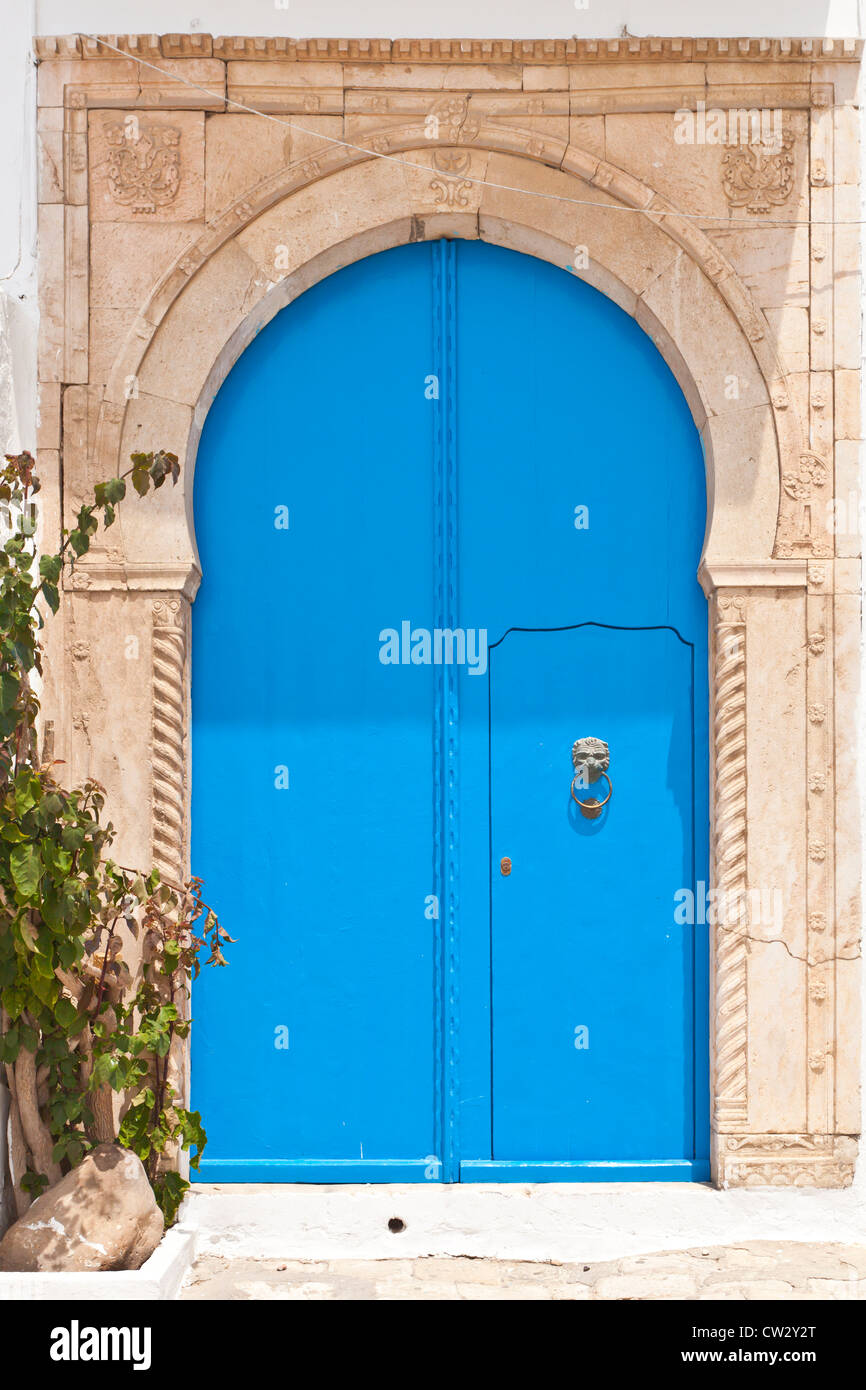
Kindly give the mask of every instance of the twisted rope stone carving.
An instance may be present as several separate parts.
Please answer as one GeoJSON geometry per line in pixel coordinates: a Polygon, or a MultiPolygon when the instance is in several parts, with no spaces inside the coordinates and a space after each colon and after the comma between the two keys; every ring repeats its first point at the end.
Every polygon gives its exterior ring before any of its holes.
{"type": "Polygon", "coordinates": [[[744,602],[740,599],[718,599],[715,632],[714,688],[715,807],[715,886],[724,909],[715,928],[715,1010],[716,1016],[714,1117],[718,1126],[747,1121],[748,1112],[747,1063],[748,1032],[746,935],[747,925],[746,747],[745,734],[746,702],[745,628],[744,602]]]}
{"type": "Polygon", "coordinates": [[[164,876],[180,883],[183,876],[185,781],[183,734],[184,699],[184,672],[186,637],[183,603],[178,599],[155,602],[153,606],[153,709],[152,732],[152,841],[154,862],[164,876]]]}

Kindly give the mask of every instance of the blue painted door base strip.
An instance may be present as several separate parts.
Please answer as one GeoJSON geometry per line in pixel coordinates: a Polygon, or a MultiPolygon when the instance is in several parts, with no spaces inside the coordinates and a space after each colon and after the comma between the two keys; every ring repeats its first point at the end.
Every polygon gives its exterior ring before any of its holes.
{"type": "Polygon", "coordinates": [[[461,1183],[561,1182],[707,1182],[711,1176],[709,1160],[674,1159],[670,1160],[622,1161],[611,1162],[597,1161],[525,1161],[465,1160],[460,1167],[461,1183]]]}
{"type": "MultiPolygon", "coordinates": [[[[279,1183],[344,1183],[375,1184],[443,1181],[443,1166],[439,1160],[395,1160],[368,1161],[321,1159],[275,1160],[205,1159],[195,1180],[210,1183],[238,1182],[279,1183]]],[[[708,1182],[710,1178],[710,1160],[673,1159],[637,1161],[561,1161],[541,1162],[527,1161],[463,1160],[459,1167],[459,1181],[463,1183],[594,1182],[708,1182]]]]}

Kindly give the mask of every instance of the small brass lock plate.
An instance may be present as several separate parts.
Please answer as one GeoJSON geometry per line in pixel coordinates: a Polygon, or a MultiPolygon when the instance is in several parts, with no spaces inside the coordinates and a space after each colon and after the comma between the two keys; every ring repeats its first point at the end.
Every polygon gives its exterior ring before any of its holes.
{"type": "Polygon", "coordinates": [[[501,859],[500,864],[500,868],[502,876],[510,876],[512,869],[512,862],[510,858],[506,856],[501,859]]]}

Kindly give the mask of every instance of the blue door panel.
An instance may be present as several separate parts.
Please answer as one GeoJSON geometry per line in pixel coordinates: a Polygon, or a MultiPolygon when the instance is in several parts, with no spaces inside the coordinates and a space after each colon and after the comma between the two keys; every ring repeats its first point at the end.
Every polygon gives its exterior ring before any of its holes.
{"type": "Polygon", "coordinates": [[[280,313],[239,359],[212,405],[199,447],[194,504],[203,578],[193,613],[192,864],[233,937],[228,971],[206,971],[194,990],[193,1097],[208,1125],[203,1180],[373,1181],[700,1180],[706,1177],[706,940],[674,922],[674,892],[707,876],[706,605],[695,578],[705,518],[703,467],[697,434],[679,389],[649,339],[612,302],[549,264],[480,243],[441,242],[387,251],[334,274],[280,313]],[[457,627],[485,633],[484,658],[475,668],[380,661],[382,631],[457,627]],[[583,821],[569,795],[571,742],[585,734],[609,740],[615,796],[599,821],[583,821]],[[589,1048],[574,1048],[576,1026],[589,1027],[589,1048]],[[239,492],[246,546],[237,550],[239,492]]]}
{"type": "Polygon", "coordinates": [[[268,326],[236,364],[205,422],[196,480],[197,531],[204,577],[194,610],[193,859],[236,942],[227,972],[209,972],[196,991],[193,1089],[207,1114],[209,1141],[203,1177],[231,1176],[233,1163],[253,1156],[263,1170],[295,1162],[300,1176],[325,1177],[332,1163],[353,1164],[348,1175],[376,1178],[379,1161],[416,1161],[424,1171],[432,1151],[433,995],[432,930],[422,911],[431,876],[433,672],[427,666],[400,680],[378,660],[378,632],[406,616],[430,624],[433,587],[429,411],[419,386],[430,366],[430,267],[409,249],[350,268],[317,286],[268,326]],[[289,507],[288,530],[274,525],[280,507],[289,507]]]}
{"type": "MultiPolygon", "coordinates": [[[[491,797],[494,858],[511,857],[512,873],[493,878],[493,1158],[499,1160],[634,1160],[693,1157],[692,927],[675,924],[672,885],[692,884],[692,650],[670,629],[620,630],[590,626],[558,631],[511,631],[491,654],[491,797]],[[612,798],[598,820],[585,820],[571,794],[573,741],[589,732],[600,735],[611,747],[612,798]]],[[[603,782],[575,795],[605,794],[603,782]]]]}

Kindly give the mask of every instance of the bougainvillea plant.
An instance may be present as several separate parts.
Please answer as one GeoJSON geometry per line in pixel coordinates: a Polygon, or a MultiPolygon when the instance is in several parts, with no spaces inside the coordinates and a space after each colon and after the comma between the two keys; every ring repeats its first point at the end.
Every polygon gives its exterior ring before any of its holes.
{"type": "Polygon", "coordinates": [[[93,504],[80,507],[74,528],[64,530],[59,553],[37,555],[35,495],[40,491],[31,454],[8,455],[0,474],[0,513],[5,541],[0,548],[0,1056],[10,1093],[10,1157],[17,1214],[101,1142],[119,1142],[140,1156],[168,1225],[174,1218],[188,1184],[175,1169],[179,1149],[192,1150],[190,1165],[197,1168],[206,1140],[200,1115],[182,1106],[179,1050],[189,1031],[189,986],[207,949],[207,965],[225,965],[221,943],[232,940],[203,901],[198,879],[179,884],[163,881],[156,867],[141,873],[112,861],[113,826],[102,819],[105,796],[96,780],[67,791],[59,780],[60,763],[39,758],[37,735],[38,699],[33,680],[43,674],[39,636],[45,620],[60,607],[63,576],[87,551],[100,526],[111,527],[130,480],[139,497],[179,476],[177,456],[160,451],[132,454],[130,471],[95,487],[93,504]]]}

